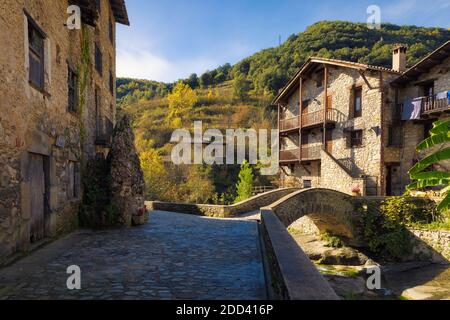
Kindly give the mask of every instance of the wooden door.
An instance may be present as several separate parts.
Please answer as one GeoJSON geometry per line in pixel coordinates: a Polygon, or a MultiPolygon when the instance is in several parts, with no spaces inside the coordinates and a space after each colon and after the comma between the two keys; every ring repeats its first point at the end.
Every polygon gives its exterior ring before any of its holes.
{"type": "Polygon", "coordinates": [[[333,107],[333,97],[334,96],[330,95],[328,96],[327,97],[327,105],[326,107],[327,111],[331,111],[333,107]]]}
{"type": "Polygon", "coordinates": [[[332,130],[327,130],[326,133],[326,140],[325,138],[326,144],[326,151],[331,154],[332,154],[333,150],[333,141],[332,130]]]}
{"type": "Polygon", "coordinates": [[[45,184],[44,161],[43,157],[39,155],[31,154],[30,157],[29,169],[30,185],[30,209],[31,213],[30,222],[30,242],[32,243],[40,240],[44,238],[44,233],[45,227],[44,223],[45,203],[45,184]]]}

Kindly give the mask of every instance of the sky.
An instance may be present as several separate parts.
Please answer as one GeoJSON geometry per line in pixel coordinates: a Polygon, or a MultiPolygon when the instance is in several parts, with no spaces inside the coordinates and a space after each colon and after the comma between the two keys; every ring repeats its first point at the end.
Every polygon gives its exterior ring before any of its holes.
{"type": "Polygon", "coordinates": [[[403,25],[450,28],[450,0],[345,0],[317,0],[313,1],[299,0],[126,0],[131,27],[118,25],[117,38],[117,73],[119,77],[128,77],[168,82],[173,82],[179,79],[186,78],[193,73],[201,74],[207,70],[211,70],[226,63],[233,64],[262,49],[277,46],[280,40],[285,41],[291,34],[300,32],[313,23],[324,20],[341,20],[357,22],[365,22],[368,18],[367,8],[374,4],[380,6],[382,23],[388,22],[403,25]]]}

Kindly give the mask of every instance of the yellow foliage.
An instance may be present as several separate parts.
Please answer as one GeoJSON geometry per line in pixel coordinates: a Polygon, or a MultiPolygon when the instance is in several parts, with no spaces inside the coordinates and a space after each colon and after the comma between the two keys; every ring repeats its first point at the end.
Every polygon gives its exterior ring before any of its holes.
{"type": "Polygon", "coordinates": [[[171,123],[173,118],[179,118],[181,119],[183,115],[189,112],[195,105],[198,101],[198,97],[195,91],[191,89],[189,85],[184,83],[180,81],[175,86],[172,92],[168,95],[167,99],[169,106],[169,110],[168,119],[171,123]]]}

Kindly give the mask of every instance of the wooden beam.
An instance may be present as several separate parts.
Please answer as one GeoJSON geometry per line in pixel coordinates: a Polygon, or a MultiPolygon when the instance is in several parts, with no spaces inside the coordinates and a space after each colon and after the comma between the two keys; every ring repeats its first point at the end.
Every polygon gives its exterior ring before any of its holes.
{"type": "Polygon", "coordinates": [[[324,114],[323,133],[323,149],[326,150],[326,133],[327,125],[326,127],[327,121],[327,114],[328,94],[328,67],[326,64],[324,67],[324,104],[323,102],[324,110],[324,114]]]}

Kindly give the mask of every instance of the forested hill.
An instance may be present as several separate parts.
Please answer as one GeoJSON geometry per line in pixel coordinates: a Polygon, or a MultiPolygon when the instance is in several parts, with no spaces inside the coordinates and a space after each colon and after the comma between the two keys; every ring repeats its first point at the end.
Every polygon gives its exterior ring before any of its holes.
{"type": "MultiPolygon", "coordinates": [[[[366,24],[336,21],[323,21],[312,25],[303,32],[292,35],[280,46],[263,50],[251,56],[244,59],[233,66],[227,64],[207,72],[200,76],[193,74],[190,78],[183,80],[193,88],[214,86],[229,80],[240,78],[247,80],[256,93],[269,96],[274,95],[283,87],[286,82],[310,56],[317,56],[366,63],[381,66],[390,67],[392,56],[392,44],[401,43],[408,45],[408,65],[411,66],[428,53],[450,39],[450,30],[438,28],[427,28],[412,26],[399,26],[385,23],[380,30],[371,30],[367,28],[366,24]]],[[[138,81],[131,79],[118,79],[118,100],[125,102],[136,102],[141,99],[151,99],[156,96],[163,96],[172,89],[172,85],[149,81],[138,81]]]]}

